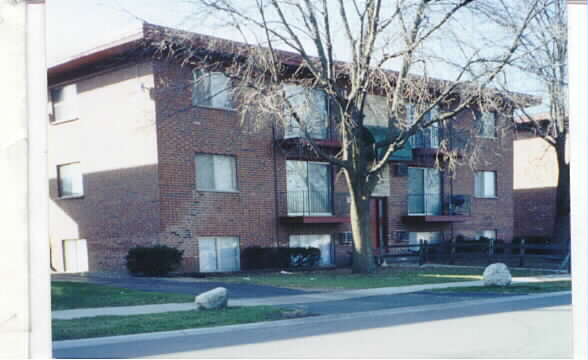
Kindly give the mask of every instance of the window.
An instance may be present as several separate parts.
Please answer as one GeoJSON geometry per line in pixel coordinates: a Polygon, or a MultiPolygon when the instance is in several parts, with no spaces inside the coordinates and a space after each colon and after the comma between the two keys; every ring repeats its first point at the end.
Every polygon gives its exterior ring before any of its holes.
{"type": "Polygon", "coordinates": [[[240,257],[239,238],[235,237],[198,237],[199,257],[199,267],[201,272],[230,272],[240,270],[240,257]]]}
{"type": "Polygon", "coordinates": [[[287,160],[286,164],[287,170],[287,203],[289,216],[319,216],[317,215],[327,216],[332,214],[332,198],[330,168],[329,164],[323,163],[291,160],[287,160]]]}
{"type": "MultiPolygon", "coordinates": [[[[420,130],[410,137],[409,142],[413,148],[427,148],[436,149],[439,147],[440,137],[439,123],[435,123],[420,130]]],[[[414,104],[407,104],[405,107],[406,116],[407,116],[406,122],[407,126],[412,126],[416,121],[416,108],[414,104]]],[[[422,124],[425,124],[438,117],[439,113],[438,106],[434,106],[430,111],[426,112],[423,116],[422,124]]]]}
{"type": "Polygon", "coordinates": [[[479,137],[494,138],[496,137],[496,114],[493,112],[478,112],[476,116],[477,116],[479,132],[478,135],[479,137]]]}
{"type": "Polygon", "coordinates": [[[331,240],[331,236],[327,234],[315,234],[313,235],[290,235],[289,240],[289,246],[292,247],[315,248],[319,249],[321,253],[320,266],[327,266],[333,264],[333,245],[331,240]]]}
{"type": "Polygon", "coordinates": [[[438,169],[430,168],[418,168],[410,167],[408,171],[408,215],[440,215],[442,210],[442,204],[441,197],[442,191],[441,174],[438,169]]]}
{"type": "Polygon", "coordinates": [[[233,192],[237,190],[235,158],[231,156],[204,154],[198,154],[195,156],[196,168],[196,175],[197,189],[204,191],[216,191],[233,192]]]}
{"type": "Polygon", "coordinates": [[[63,264],[65,272],[88,272],[88,256],[87,243],[85,239],[72,239],[70,240],[63,240],[62,244],[63,254],[63,264]]]}
{"type": "Polygon", "coordinates": [[[58,87],[50,89],[50,94],[52,105],[52,113],[50,117],[52,123],[74,120],[78,118],[77,99],[77,88],[76,84],[71,84],[62,87],[58,87]]]}
{"type": "Polygon", "coordinates": [[[475,173],[475,196],[479,198],[496,198],[496,172],[492,171],[479,171],[475,173]]]}
{"type": "Polygon", "coordinates": [[[408,238],[409,236],[409,244],[413,245],[417,245],[417,246],[411,247],[410,250],[415,251],[419,251],[418,245],[419,245],[421,241],[425,241],[429,244],[437,244],[441,242],[443,237],[441,232],[410,232],[408,238]]]}
{"type": "Polygon", "coordinates": [[[480,240],[483,238],[492,240],[496,240],[496,234],[497,234],[496,230],[481,230],[483,231],[478,231],[476,234],[476,240],[480,240]]]}
{"type": "MultiPolygon", "coordinates": [[[[327,110],[327,98],[323,91],[316,89],[309,89],[298,85],[285,84],[284,89],[286,96],[294,111],[299,117],[303,126],[312,138],[319,139],[325,139],[327,136],[328,121],[327,110]]],[[[300,125],[291,115],[288,118],[285,137],[287,138],[302,137],[304,134],[300,125]]]]}
{"type": "Polygon", "coordinates": [[[60,198],[76,197],[80,197],[84,195],[83,184],[83,178],[81,170],[80,163],[71,163],[57,166],[58,186],[58,194],[60,198]]]}
{"type": "Polygon", "coordinates": [[[231,89],[231,82],[229,78],[222,73],[218,72],[203,72],[199,70],[194,70],[193,74],[192,105],[195,106],[201,106],[217,108],[232,108],[231,89]]]}

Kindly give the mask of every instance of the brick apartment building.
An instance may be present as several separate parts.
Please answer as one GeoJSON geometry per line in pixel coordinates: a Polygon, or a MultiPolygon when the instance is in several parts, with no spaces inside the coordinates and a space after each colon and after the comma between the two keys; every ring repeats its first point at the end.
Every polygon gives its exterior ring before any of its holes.
{"type": "MultiPolygon", "coordinates": [[[[533,127],[524,121],[520,120],[516,125],[517,132],[514,141],[514,182],[513,195],[515,211],[514,233],[516,237],[530,238],[530,237],[550,239],[553,234],[556,211],[556,191],[558,180],[558,167],[555,149],[533,131],[533,127]]],[[[547,114],[540,114],[535,116],[537,122],[548,121],[547,114]]]]}
{"type": "MultiPolygon", "coordinates": [[[[48,69],[52,116],[49,131],[49,167],[51,182],[50,236],[53,268],[57,271],[124,271],[124,257],[130,248],[137,245],[165,244],[184,250],[183,272],[234,271],[240,269],[240,251],[250,246],[312,246],[321,248],[321,265],[349,265],[351,248],[346,185],[333,167],[321,161],[302,145],[297,129],[270,125],[256,129],[243,126],[230,96],[224,93],[209,97],[217,87],[227,85],[228,79],[221,73],[206,73],[147,55],[137,55],[136,49],[152,26],[146,25],[143,32],[79,55],[48,69]],[[195,85],[194,76],[205,76],[206,80],[195,85]]],[[[460,235],[467,239],[486,237],[511,240],[513,236],[513,138],[510,132],[496,136],[504,117],[499,113],[479,113],[463,112],[454,122],[456,127],[471,128],[475,122],[483,124],[475,137],[483,155],[475,170],[461,165],[452,176],[433,167],[439,140],[449,132],[434,128],[414,136],[407,147],[392,156],[384,177],[374,193],[372,201],[372,223],[374,248],[382,248],[385,244],[447,241],[460,235]]],[[[333,131],[334,125],[319,92],[314,97],[323,110],[313,112],[319,125],[313,135],[324,148],[335,152],[340,145],[333,131]]],[[[372,126],[375,136],[382,121],[374,111],[368,111],[366,122],[372,126]]],[[[371,103],[378,104],[378,96],[371,96],[371,103]]],[[[292,92],[304,90],[291,87],[292,92]]]]}

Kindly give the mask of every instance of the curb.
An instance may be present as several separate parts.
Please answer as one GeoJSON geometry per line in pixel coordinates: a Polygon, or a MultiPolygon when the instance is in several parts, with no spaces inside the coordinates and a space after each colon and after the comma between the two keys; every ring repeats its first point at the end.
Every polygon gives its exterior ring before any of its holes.
{"type": "Polygon", "coordinates": [[[262,328],[267,326],[274,327],[282,327],[303,324],[316,324],[336,320],[350,320],[363,317],[375,317],[403,313],[401,314],[420,312],[443,310],[471,306],[509,302],[521,300],[527,300],[545,298],[571,294],[571,291],[563,291],[540,294],[516,296],[495,299],[471,300],[450,303],[397,308],[363,312],[327,315],[295,319],[272,321],[268,321],[246,324],[201,328],[197,328],[126,335],[93,338],[70,340],[53,341],[53,350],[75,348],[79,347],[105,345],[121,343],[133,341],[162,339],[174,337],[224,333],[239,330],[244,330],[262,328]]]}

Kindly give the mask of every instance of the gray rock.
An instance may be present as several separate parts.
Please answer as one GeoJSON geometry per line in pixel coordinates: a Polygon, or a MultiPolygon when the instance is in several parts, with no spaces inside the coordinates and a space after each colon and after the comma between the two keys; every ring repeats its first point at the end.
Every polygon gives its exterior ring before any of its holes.
{"type": "Polygon", "coordinates": [[[486,267],[483,276],[484,285],[487,286],[497,285],[498,286],[506,286],[510,285],[512,281],[512,277],[510,272],[508,268],[505,264],[501,263],[495,263],[486,267]]]}
{"type": "Polygon", "coordinates": [[[222,287],[219,287],[203,293],[195,297],[195,301],[197,309],[203,309],[207,310],[216,309],[226,308],[228,303],[228,292],[226,288],[222,287]]]}

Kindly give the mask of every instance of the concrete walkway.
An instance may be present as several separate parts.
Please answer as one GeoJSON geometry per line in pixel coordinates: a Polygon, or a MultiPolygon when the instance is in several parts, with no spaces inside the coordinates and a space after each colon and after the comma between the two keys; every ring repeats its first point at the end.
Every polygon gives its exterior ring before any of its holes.
{"type": "MultiPolygon", "coordinates": [[[[306,304],[330,301],[339,301],[374,296],[379,296],[411,293],[444,288],[455,287],[482,286],[483,281],[464,281],[447,283],[404,286],[368,289],[333,291],[326,292],[258,298],[236,299],[229,299],[229,306],[282,305],[306,304]]],[[[96,308],[53,311],[51,316],[55,320],[65,320],[88,317],[103,316],[124,316],[179,311],[195,310],[195,303],[176,303],[174,304],[161,304],[96,308]]],[[[519,277],[513,279],[513,283],[523,283],[570,280],[570,275],[548,275],[533,277],[519,277]]]]}

